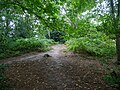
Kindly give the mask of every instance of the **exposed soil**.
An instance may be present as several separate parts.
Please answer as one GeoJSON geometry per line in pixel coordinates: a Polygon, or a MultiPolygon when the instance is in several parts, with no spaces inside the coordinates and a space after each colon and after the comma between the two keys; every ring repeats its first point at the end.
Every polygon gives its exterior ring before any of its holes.
{"type": "Polygon", "coordinates": [[[54,45],[50,51],[44,53],[40,53],[36,52],[27,54],[20,56],[7,59],[1,62],[1,63],[5,63],[10,65],[10,66],[6,71],[5,73],[8,78],[13,85],[13,87],[8,90],[115,90],[110,86],[102,79],[103,77],[107,72],[105,68],[103,66],[101,62],[93,57],[86,55],[81,55],[83,54],[78,55],[73,53],[67,53],[63,51],[67,48],[66,47],[65,45],[54,45]],[[50,57],[44,57],[45,53],[46,54],[50,55],[50,57]]]}

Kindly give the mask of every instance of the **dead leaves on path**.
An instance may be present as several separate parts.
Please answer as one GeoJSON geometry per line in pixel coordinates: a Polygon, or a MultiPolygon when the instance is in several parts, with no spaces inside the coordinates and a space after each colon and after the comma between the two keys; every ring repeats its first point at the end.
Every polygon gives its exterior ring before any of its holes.
{"type": "Polygon", "coordinates": [[[55,45],[51,51],[47,52],[45,52],[53,57],[45,58],[44,55],[46,53],[25,57],[27,58],[22,57],[18,60],[16,60],[13,62],[9,63],[10,67],[6,70],[6,75],[10,80],[13,85],[14,86],[10,89],[8,90],[113,90],[113,88],[112,88],[103,81],[102,78],[106,73],[105,69],[104,69],[100,63],[100,61],[96,60],[92,57],[90,57],[86,55],[76,55],[73,53],[64,53],[65,45],[55,45]],[[22,58],[22,61],[20,61],[21,58],[22,58]],[[39,56],[42,55],[44,56],[39,56]]]}
{"type": "MultiPolygon", "coordinates": [[[[98,62],[94,61],[91,61],[79,60],[78,57],[74,58],[62,57],[60,58],[55,60],[52,58],[42,59],[44,60],[28,61],[16,62],[10,65],[10,67],[6,72],[7,78],[8,76],[12,84],[13,82],[14,84],[14,86],[15,90],[113,90],[112,88],[105,83],[102,79],[102,78],[105,73],[105,72],[98,62]]],[[[13,89],[14,88],[10,89],[13,90],[13,89]]]]}

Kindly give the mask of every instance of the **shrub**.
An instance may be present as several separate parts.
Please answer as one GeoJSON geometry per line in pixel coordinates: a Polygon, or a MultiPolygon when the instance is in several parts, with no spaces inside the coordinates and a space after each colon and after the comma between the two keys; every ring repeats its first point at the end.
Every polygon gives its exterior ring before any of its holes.
{"type": "Polygon", "coordinates": [[[0,57],[1,59],[4,58],[12,56],[20,55],[19,54],[28,52],[33,51],[44,51],[49,50],[49,46],[53,44],[55,44],[54,40],[50,39],[45,39],[35,38],[34,37],[30,38],[22,39],[24,38],[20,39],[18,39],[13,42],[9,43],[8,48],[7,50],[1,53],[0,52],[0,57]]]}
{"type": "Polygon", "coordinates": [[[106,75],[103,79],[107,82],[113,87],[117,89],[119,89],[120,87],[120,77],[118,78],[115,77],[110,75],[106,75]]]}
{"type": "Polygon", "coordinates": [[[0,30],[0,53],[4,52],[5,50],[6,52],[8,42],[7,38],[4,33],[3,34],[0,30]]]}
{"type": "Polygon", "coordinates": [[[4,72],[5,70],[8,66],[4,64],[0,64],[0,90],[5,90],[10,87],[10,84],[8,80],[5,76],[4,72]]]}
{"type": "Polygon", "coordinates": [[[10,45],[9,43],[10,46],[9,46],[12,51],[17,51],[24,52],[22,51],[26,52],[30,51],[39,50],[44,51],[49,45],[53,44],[53,40],[44,39],[34,38],[27,38],[25,39],[19,39],[14,42],[13,41],[10,45]]]}
{"type": "Polygon", "coordinates": [[[108,57],[109,55],[109,57],[115,55],[116,50],[115,49],[115,42],[103,33],[99,32],[93,32],[95,33],[90,33],[88,34],[84,37],[77,38],[73,38],[67,41],[66,43],[68,47],[68,49],[73,51],[79,53],[84,51],[89,53],[93,55],[100,56],[104,56],[108,57]]]}

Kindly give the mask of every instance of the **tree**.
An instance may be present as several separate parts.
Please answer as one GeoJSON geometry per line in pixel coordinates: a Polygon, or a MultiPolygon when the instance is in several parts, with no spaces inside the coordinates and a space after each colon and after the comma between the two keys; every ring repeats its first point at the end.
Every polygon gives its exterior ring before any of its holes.
{"type": "Polygon", "coordinates": [[[117,14],[115,17],[115,6],[113,0],[110,0],[111,12],[112,16],[113,26],[115,30],[116,42],[117,58],[117,63],[120,64],[120,0],[117,0],[118,4],[117,9],[117,14]]]}

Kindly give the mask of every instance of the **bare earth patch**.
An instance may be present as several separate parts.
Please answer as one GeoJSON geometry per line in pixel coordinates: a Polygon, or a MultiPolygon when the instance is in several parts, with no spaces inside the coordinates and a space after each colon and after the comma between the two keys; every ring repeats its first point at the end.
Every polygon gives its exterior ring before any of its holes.
{"type": "Polygon", "coordinates": [[[13,87],[8,90],[115,90],[107,84],[103,79],[102,81],[103,76],[107,73],[103,66],[102,66],[101,62],[92,57],[87,56],[83,55],[78,55],[71,53],[65,53],[64,50],[67,47],[64,45],[55,45],[51,47],[54,49],[44,53],[31,53],[20,56],[7,59],[0,63],[5,63],[10,65],[10,67],[5,72],[10,81],[13,85],[13,87]],[[44,57],[43,58],[44,54],[48,54],[53,57],[44,57]]]}

